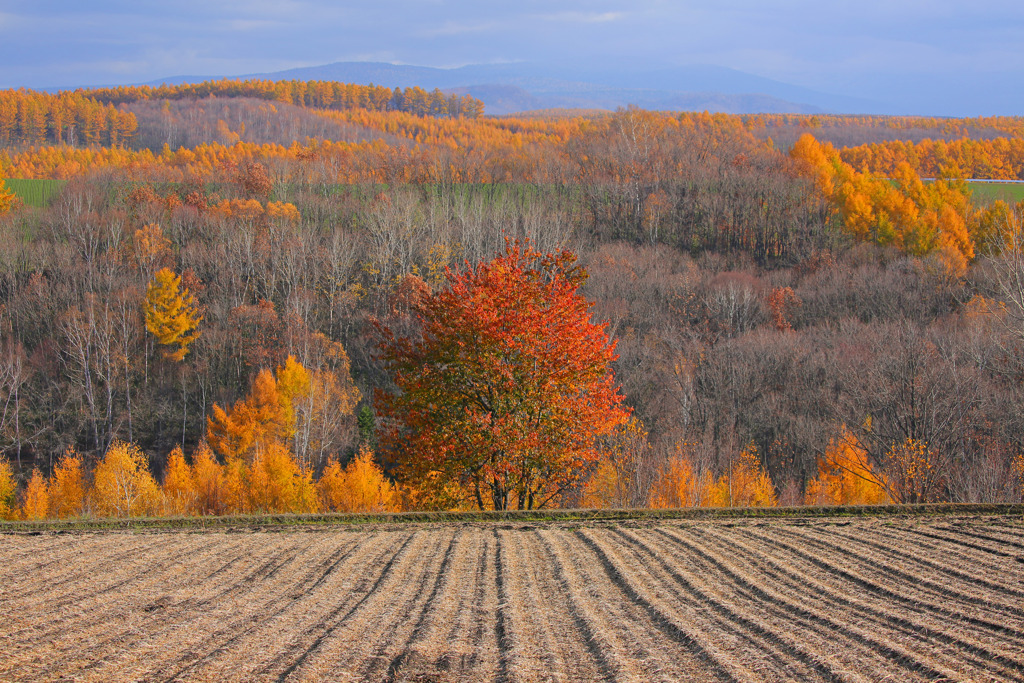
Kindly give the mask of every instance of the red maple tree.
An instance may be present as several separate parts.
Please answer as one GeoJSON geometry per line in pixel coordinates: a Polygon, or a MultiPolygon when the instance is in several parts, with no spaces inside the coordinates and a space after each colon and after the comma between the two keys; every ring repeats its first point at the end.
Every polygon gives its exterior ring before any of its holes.
{"type": "Polygon", "coordinates": [[[587,474],[598,458],[596,438],[608,433],[629,416],[610,367],[616,356],[604,324],[590,322],[591,304],[577,290],[587,276],[572,253],[543,254],[511,241],[503,254],[489,262],[448,274],[445,288],[419,298],[411,307],[420,329],[415,337],[396,337],[388,327],[377,323],[382,359],[391,372],[396,391],[378,393],[382,448],[398,466],[398,475],[417,492],[423,505],[454,505],[469,500],[482,509],[535,509],[550,504],[587,474]]]}

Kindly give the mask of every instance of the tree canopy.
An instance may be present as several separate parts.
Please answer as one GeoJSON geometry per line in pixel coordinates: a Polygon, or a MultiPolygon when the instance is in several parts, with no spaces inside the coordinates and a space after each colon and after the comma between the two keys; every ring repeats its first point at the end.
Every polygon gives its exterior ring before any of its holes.
{"type": "Polygon", "coordinates": [[[522,244],[508,243],[505,252],[489,262],[447,273],[446,286],[431,294],[423,287],[410,305],[420,329],[415,336],[396,337],[386,325],[378,324],[382,358],[391,372],[396,391],[379,393],[378,402],[382,418],[382,447],[398,465],[399,475],[424,497],[424,504],[453,504],[452,498],[466,499],[482,509],[531,509],[546,506],[586,475],[597,461],[596,439],[622,423],[628,415],[610,366],[616,354],[603,324],[591,322],[590,304],[577,290],[587,276],[572,253],[542,254],[522,244]]]}

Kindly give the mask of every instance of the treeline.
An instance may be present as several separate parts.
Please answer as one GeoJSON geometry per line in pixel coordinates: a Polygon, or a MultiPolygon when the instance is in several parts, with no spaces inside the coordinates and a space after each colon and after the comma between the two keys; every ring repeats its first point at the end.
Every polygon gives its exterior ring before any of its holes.
{"type": "Polygon", "coordinates": [[[1001,137],[1017,138],[1024,137],[1024,117],[1008,117],[1004,116],[965,118],[906,116],[803,114],[758,114],[741,116],[746,126],[759,135],[773,139],[777,146],[785,149],[803,134],[809,132],[819,139],[843,147],[897,140],[907,142],[917,142],[927,139],[952,141],[962,139],[986,140],[1001,137]]]}
{"type": "Polygon", "coordinates": [[[480,117],[484,112],[483,102],[468,95],[446,95],[438,89],[429,92],[417,86],[402,89],[371,85],[367,86],[332,81],[266,80],[224,79],[193,84],[150,86],[120,86],[113,88],[99,88],[79,91],[105,104],[123,104],[146,100],[201,100],[209,98],[253,98],[318,109],[344,110],[401,111],[421,116],[444,117],[480,117]]]}
{"type": "Polygon", "coordinates": [[[924,140],[916,143],[896,141],[848,147],[841,150],[841,156],[844,161],[860,172],[882,177],[894,177],[900,165],[907,164],[920,176],[932,178],[969,178],[999,180],[1024,180],[1024,138],[1000,138],[985,140],[960,139],[951,141],[924,140]]]}
{"type": "Polygon", "coordinates": [[[833,207],[847,232],[859,241],[868,241],[884,246],[893,246],[905,253],[917,255],[935,254],[945,262],[952,273],[962,275],[977,252],[998,248],[996,231],[999,224],[1006,221],[1009,207],[1001,201],[986,209],[975,208],[965,184],[941,179],[927,183],[905,162],[897,166],[890,177],[879,177],[858,171],[844,161],[840,152],[830,145],[818,143],[811,135],[804,135],[793,147],[791,154],[815,180],[820,191],[833,207]]]}
{"type": "Polygon", "coordinates": [[[62,92],[55,95],[22,89],[18,90],[0,90],[0,147],[17,147],[43,144],[101,146],[123,146],[129,144],[136,132],[138,124],[134,115],[109,103],[104,103],[83,92],[62,92]]]}
{"type": "MultiPolygon", "coordinates": [[[[371,318],[397,330],[411,330],[407,283],[414,274],[429,288],[443,287],[445,268],[489,259],[509,237],[528,239],[540,252],[571,248],[591,275],[583,291],[618,342],[616,375],[638,422],[605,444],[606,460],[563,504],[669,505],[729,501],[1017,501],[1021,495],[1024,400],[1019,349],[1024,308],[1012,285],[1021,272],[1018,216],[1007,206],[984,228],[955,184],[919,185],[912,175],[886,189],[841,162],[837,152],[808,139],[792,157],[759,140],[737,117],[702,115],[669,116],[631,109],[593,121],[532,122],[425,119],[399,113],[352,113],[422,128],[424,135],[465,134],[466,146],[314,143],[289,147],[243,143],[164,151],[86,150],[113,160],[75,177],[52,207],[11,211],[0,219],[0,438],[22,497],[36,467],[47,482],[69,446],[92,473],[116,442],[138,444],[154,480],[166,483],[171,451],[197,454],[205,439],[219,468],[247,460],[244,435],[268,433],[261,418],[282,399],[251,401],[258,377],[277,377],[291,357],[310,375],[309,385],[358,389],[348,408],[324,412],[343,418],[325,433],[321,419],[286,424],[277,439],[297,467],[290,476],[318,481],[334,459],[340,468],[374,439],[373,390],[390,382],[379,362],[371,318]],[[148,294],[166,268],[194,298],[197,336],[180,358],[172,358],[146,319],[148,294]]],[[[355,391],[329,391],[337,403],[355,391]]]]}

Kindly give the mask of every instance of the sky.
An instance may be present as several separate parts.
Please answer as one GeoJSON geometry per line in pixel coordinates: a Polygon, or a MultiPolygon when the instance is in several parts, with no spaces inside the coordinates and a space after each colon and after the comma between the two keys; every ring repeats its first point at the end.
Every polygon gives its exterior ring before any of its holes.
{"type": "Polygon", "coordinates": [[[313,0],[179,0],[170,3],[141,0],[0,0],[0,87],[42,88],[139,83],[177,75],[230,76],[347,61],[377,61],[439,67],[508,62],[626,62],[652,66],[715,65],[830,93],[883,101],[933,114],[970,112],[978,114],[1024,114],[1024,2],[975,0],[699,0],[680,2],[665,0],[520,0],[511,4],[471,0],[379,0],[372,2],[313,0]]]}

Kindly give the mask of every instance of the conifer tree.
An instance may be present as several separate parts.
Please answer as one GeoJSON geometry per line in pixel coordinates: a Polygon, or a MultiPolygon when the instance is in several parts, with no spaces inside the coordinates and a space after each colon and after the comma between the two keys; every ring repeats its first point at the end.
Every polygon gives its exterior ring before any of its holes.
{"type": "Polygon", "coordinates": [[[153,334],[158,343],[170,349],[164,351],[164,357],[173,361],[181,361],[187,353],[189,345],[199,337],[198,327],[202,317],[189,290],[181,286],[180,277],[168,268],[161,268],[155,275],[153,280],[148,287],[144,304],[145,322],[148,331],[153,334]]]}

